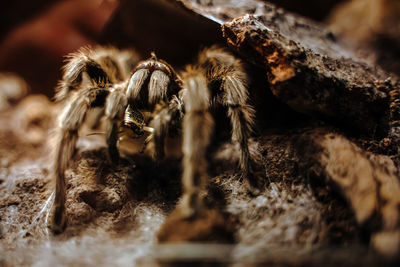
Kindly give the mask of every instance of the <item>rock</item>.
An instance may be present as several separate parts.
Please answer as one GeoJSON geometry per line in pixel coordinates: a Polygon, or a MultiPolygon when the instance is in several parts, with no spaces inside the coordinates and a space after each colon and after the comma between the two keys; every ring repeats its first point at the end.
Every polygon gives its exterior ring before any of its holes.
{"type": "Polygon", "coordinates": [[[28,91],[28,86],[26,82],[21,78],[15,74],[7,73],[0,73],[0,111],[4,110],[15,104],[24,97],[25,97],[28,91]]]}
{"type": "Polygon", "coordinates": [[[353,209],[357,222],[367,228],[369,232],[373,233],[372,246],[387,254],[396,255],[400,246],[399,238],[398,234],[391,235],[387,233],[393,231],[398,231],[400,224],[400,183],[397,176],[398,170],[391,159],[387,156],[370,154],[364,151],[342,136],[330,133],[325,134],[316,132],[303,137],[304,138],[300,143],[299,156],[305,158],[301,163],[302,167],[308,174],[324,180],[328,183],[332,184],[347,200],[353,209]]]}
{"type": "Polygon", "coordinates": [[[190,62],[199,50],[199,44],[203,47],[212,43],[222,43],[221,34],[225,39],[225,43],[240,54],[242,58],[265,69],[268,76],[269,86],[273,94],[296,111],[308,114],[336,124],[340,127],[372,136],[376,134],[382,137],[386,135],[390,126],[389,117],[390,91],[399,89],[398,85],[384,82],[390,76],[361,57],[343,42],[336,38],[329,28],[323,25],[281,9],[270,3],[256,0],[243,2],[201,1],[183,0],[179,1],[136,1],[135,4],[123,2],[118,15],[110,24],[104,38],[113,39],[118,46],[135,45],[146,59],[152,50],[159,51],[160,57],[165,59],[177,68],[190,62]],[[142,19],[142,14],[134,14],[143,8],[154,10],[150,14],[151,18],[142,19]],[[157,14],[164,12],[171,22],[165,26],[157,14]],[[120,29],[121,25],[140,25],[140,27],[133,27],[120,29]],[[159,40],[166,37],[170,40],[167,44],[159,40]],[[146,40],[145,44],[141,37],[146,30],[146,40]],[[130,10],[134,13],[126,13],[122,10],[130,10]],[[116,27],[120,30],[115,37],[116,27]],[[185,42],[180,40],[185,35],[185,42]],[[222,25],[222,34],[219,30],[222,25]]]}
{"type": "Polygon", "coordinates": [[[52,108],[54,105],[45,95],[30,95],[22,100],[18,105],[14,114],[13,120],[16,126],[14,129],[15,134],[22,140],[33,145],[37,145],[42,144],[47,142],[47,133],[48,129],[54,125],[54,120],[53,120],[55,113],[52,113],[56,110],[52,108]]]}
{"type": "Polygon", "coordinates": [[[341,48],[328,31],[323,27],[278,11],[273,9],[269,14],[257,17],[249,16],[241,17],[223,25],[223,33],[229,45],[243,56],[264,67],[267,72],[271,90],[273,94],[297,111],[314,115],[334,122],[345,127],[361,131],[370,135],[388,128],[389,99],[388,94],[392,87],[383,84],[386,77],[385,73],[356,58],[354,54],[341,48]]]}
{"type": "Polygon", "coordinates": [[[181,217],[179,210],[176,210],[168,216],[166,220],[163,224],[157,235],[159,242],[164,243],[200,242],[215,243],[213,242],[222,243],[234,243],[234,231],[233,224],[221,214],[221,211],[214,209],[207,209],[199,218],[192,220],[181,217]]]}

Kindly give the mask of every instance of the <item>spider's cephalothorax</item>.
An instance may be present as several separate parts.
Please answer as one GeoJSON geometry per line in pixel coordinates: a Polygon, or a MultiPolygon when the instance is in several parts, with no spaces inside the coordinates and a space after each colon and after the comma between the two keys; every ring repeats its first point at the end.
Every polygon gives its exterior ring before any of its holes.
{"type": "Polygon", "coordinates": [[[182,149],[183,155],[182,170],[183,197],[178,209],[184,218],[192,218],[201,214],[203,207],[201,193],[208,181],[206,153],[211,141],[214,125],[214,119],[210,112],[212,106],[225,106],[232,128],[232,141],[238,143],[240,148],[239,167],[252,193],[257,193],[256,180],[253,174],[251,157],[249,153],[248,138],[253,124],[254,110],[248,103],[247,76],[240,60],[222,48],[214,47],[203,50],[199,55],[197,61],[178,74],[168,63],[157,58],[153,52],[150,59],[137,63],[135,54],[130,51],[99,47],[95,49],[84,48],[71,55],[64,69],[64,74],[55,99],[66,102],[57,131],[56,147],[52,174],[56,177],[56,194],[49,227],[56,233],[63,231],[66,225],[65,208],[66,187],[64,173],[74,153],[79,129],[85,120],[88,110],[95,107],[100,108],[93,125],[103,118],[104,133],[107,143],[110,162],[117,163],[119,158],[117,147],[119,133],[124,132],[133,137],[140,137],[146,132],[150,133],[145,143],[151,142],[154,149],[154,159],[161,159],[164,155],[164,138],[178,127],[182,128],[183,136],[182,149]]]}

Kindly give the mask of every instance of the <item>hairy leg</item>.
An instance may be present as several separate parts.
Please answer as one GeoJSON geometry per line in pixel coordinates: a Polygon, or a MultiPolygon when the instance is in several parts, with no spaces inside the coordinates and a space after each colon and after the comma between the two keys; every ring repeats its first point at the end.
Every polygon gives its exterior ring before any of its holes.
{"type": "Polygon", "coordinates": [[[123,116],[127,105],[127,97],[123,92],[122,88],[117,87],[111,89],[106,101],[105,106],[105,115],[104,124],[106,137],[106,141],[108,148],[108,153],[109,161],[114,164],[117,164],[119,160],[119,153],[117,148],[119,121],[123,116]]]}
{"type": "Polygon", "coordinates": [[[83,78],[83,74],[86,73],[91,81],[98,86],[103,87],[110,82],[110,78],[100,64],[90,57],[91,50],[87,48],[81,48],[78,52],[70,54],[68,57],[68,62],[63,68],[63,78],[59,83],[56,92],[55,99],[58,101],[66,99],[70,94],[71,92],[80,88],[83,78]]]}
{"type": "Polygon", "coordinates": [[[214,121],[209,111],[210,95],[207,85],[207,81],[205,76],[199,69],[188,68],[183,75],[185,95],[184,93],[185,116],[183,122],[183,173],[182,177],[183,189],[183,197],[182,201],[181,212],[184,217],[192,217],[197,215],[203,208],[203,201],[201,198],[201,193],[208,181],[206,154],[214,128],[214,121]]]}
{"type": "Polygon", "coordinates": [[[228,107],[228,116],[230,119],[232,127],[232,141],[239,144],[240,157],[239,158],[239,167],[242,173],[242,177],[247,183],[250,193],[255,195],[259,194],[258,184],[253,172],[253,164],[249,149],[248,139],[251,133],[254,122],[254,116],[255,112],[252,106],[247,104],[247,90],[245,85],[240,78],[233,76],[226,76],[225,80],[222,85],[225,91],[226,97],[226,103],[228,107]]]}
{"type": "Polygon", "coordinates": [[[257,180],[253,171],[253,161],[249,152],[249,148],[248,139],[252,131],[254,124],[254,116],[255,112],[253,107],[248,104],[248,91],[247,87],[248,79],[241,61],[223,49],[213,47],[203,51],[199,56],[199,65],[203,66],[207,71],[207,77],[210,83],[220,85],[216,88],[210,88],[214,91],[214,95],[218,95],[219,103],[228,108],[228,116],[230,120],[232,128],[232,141],[238,143],[240,152],[239,165],[242,175],[248,186],[250,193],[257,195],[259,192],[257,180]]]}
{"type": "Polygon", "coordinates": [[[153,142],[151,144],[154,148],[154,158],[158,160],[163,158],[165,156],[164,147],[164,141],[167,135],[170,133],[171,129],[177,129],[180,125],[181,121],[183,117],[183,101],[176,96],[174,96],[169,104],[164,102],[160,103],[157,109],[156,114],[150,124],[150,125],[154,130],[151,137],[153,142]]]}
{"type": "Polygon", "coordinates": [[[107,93],[104,89],[92,88],[94,89],[83,90],[78,94],[73,95],[67,104],[60,118],[60,124],[56,133],[54,161],[52,167],[52,174],[55,178],[56,184],[56,191],[49,227],[55,234],[60,233],[63,231],[66,225],[65,209],[66,191],[65,172],[72,157],[75,152],[75,147],[78,136],[78,130],[85,120],[86,114],[89,108],[107,93]]]}

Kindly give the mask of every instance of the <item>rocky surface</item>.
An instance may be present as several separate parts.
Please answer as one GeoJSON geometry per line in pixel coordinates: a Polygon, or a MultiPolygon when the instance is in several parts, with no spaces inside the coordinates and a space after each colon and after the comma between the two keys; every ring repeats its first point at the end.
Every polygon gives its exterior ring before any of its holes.
{"type": "MultiPolygon", "coordinates": [[[[393,198],[390,194],[398,189],[391,187],[377,194],[386,208],[378,210],[373,193],[377,171],[388,174],[381,179],[389,179],[392,186],[399,182],[393,175],[393,163],[381,156],[375,158],[342,136],[308,128],[298,128],[278,133],[266,133],[252,141],[252,151],[260,156],[259,161],[268,180],[261,194],[256,197],[250,197],[235,171],[235,146],[226,142],[216,154],[212,166],[212,177],[206,198],[209,205],[223,214],[226,219],[212,238],[215,242],[229,245],[210,247],[187,247],[186,260],[197,261],[208,258],[216,262],[235,263],[279,262],[283,264],[329,264],[332,258],[343,263],[359,261],[369,264],[386,259],[378,255],[360,258],[367,250],[367,242],[372,232],[375,246],[379,246],[387,234],[396,229],[396,203],[397,195],[393,198]],[[351,187],[360,181],[359,170],[367,167],[371,175],[366,188],[371,194],[364,196],[363,187],[351,187]],[[337,146],[343,146],[353,161],[349,162],[338,154],[337,146]],[[383,220],[377,225],[372,210],[381,213],[383,220]],[[343,169],[335,170],[338,157],[348,164],[338,165],[343,169]],[[370,222],[366,232],[358,226],[366,221],[370,222]],[[357,202],[359,197],[373,198],[368,201],[357,202]],[[353,162],[361,165],[354,169],[353,162]],[[351,205],[347,206],[346,197],[351,205]]],[[[80,149],[67,173],[68,190],[67,201],[68,227],[62,235],[54,237],[46,230],[46,222],[52,199],[53,185],[48,171],[51,158],[45,143],[38,145],[17,134],[18,129],[13,125],[13,116],[21,105],[1,115],[2,125],[9,125],[1,130],[2,193],[0,203],[2,260],[4,265],[91,265],[95,264],[125,266],[135,262],[142,265],[184,261],[179,245],[157,245],[157,238],[162,241],[162,234],[158,232],[166,217],[171,213],[180,197],[180,160],[172,157],[156,164],[146,155],[125,153],[119,166],[110,166],[107,162],[104,140],[82,134],[78,145],[80,149]]],[[[206,226],[202,222],[198,228],[192,226],[184,235],[197,233],[197,239],[206,226]]],[[[388,252],[387,242],[383,241],[383,252],[388,252]]],[[[47,111],[58,111],[56,106],[50,106],[47,111]]],[[[38,98],[31,98],[29,102],[37,102],[38,98]]]]}
{"type": "MultiPolygon", "coordinates": [[[[153,162],[147,155],[127,154],[118,166],[108,165],[103,141],[82,136],[79,143],[80,151],[75,158],[72,167],[67,173],[68,190],[67,201],[68,227],[62,235],[54,237],[47,232],[46,222],[52,198],[53,185],[48,173],[50,159],[46,145],[34,145],[15,133],[11,118],[2,114],[2,122],[11,125],[8,130],[2,129],[2,192],[0,209],[2,240],[2,264],[20,264],[24,265],[57,263],[62,265],[77,264],[92,264],[97,262],[99,254],[109,246],[114,246],[118,254],[106,256],[122,267],[129,261],[168,260],[168,255],[161,248],[156,246],[156,235],[166,217],[174,208],[180,196],[180,161],[171,157],[160,163],[153,162]],[[127,258],[118,259],[119,252],[127,258]],[[153,254],[160,249],[162,254],[153,254]]],[[[342,200],[328,192],[327,200],[317,200],[309,184],[298,170],[298,159],[292,144],[299,135],[277,134],[253,140],[252,147],[263,155],[260,161],[267,174],[269,181],[260,196],[250,197],[233,168],[226,168],[232,163],[235,147],[228,143],[221,148],[213,165],[214,174],[206,197],[209,205],[224,213],[231,225],[221,224],[219,234],[228,231],[226,237],[211,236],[216,241],[232,244],[229,248],[234,255],[229,261],[257,262],[264,251],[275,251],[279,254],[269,254],[269,260],[281,257],[281,251],[297,251],[296,257],[301,258],[316,248],[359,240],[360,236],[355,219],[342,200]],[[225,167],[218,163],[222,161],[225,167]]],[[[191,225],[190,234],[203,231],[191,225]]],[[[199,227],[208,227],[201,223],[199,227]]],[[[285,256],[284,261],[291,260],[285,256]]]]}

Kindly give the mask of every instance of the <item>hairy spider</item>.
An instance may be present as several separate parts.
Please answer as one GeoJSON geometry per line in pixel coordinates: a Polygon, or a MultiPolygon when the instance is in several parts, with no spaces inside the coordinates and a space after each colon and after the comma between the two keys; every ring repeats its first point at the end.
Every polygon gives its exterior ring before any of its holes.
{"type": "Polygon", "coordinates": [[[62,232],[66,225],[65,205],[66,195],[65,171],[74,153],[79,129],[84,122],[89,109],[96,107],[101,108],[92,124],[97,124],[102,117],[110,162],[117,163],[119,158],[117,144],[121,133],[133,137],[138,137],[148,133],[145,144],[150,142],[154,148],[154,159],[161,159],[164,155],[164,139],[178,127],[182,128],[183,135],[182,148],[183,155],[182,170],[183,195],[179,210],[184,218],[193,218],[200,214],[203,208],[201,193],[208,181],[206,153],[211,141],[214,128],[214,118],[209,110],[220,105],[225,108],[232,127],[231,140],[238,143],[240,148],[239,167],[250,191],[254,194],[258,193],[257,184],[252,167],[252,160],[249,153],[248,138],[252,130],[254,110],[248,103],[247,78],[242,62],[224,49],[216,47],[211,47],[200,52],[196,62],[178,73],[166,62],[157,58],[154,53],[148,60],[137,63],[136,56],[132,51],[115,49],[110,47],[98,47],[94,49],[84,48],[70,55],[56,94],[56,100],[65,102],[65,107],[58,126],[53,171],[56,182],[56,194],[49,226],[54,233],[62,232]]]}

